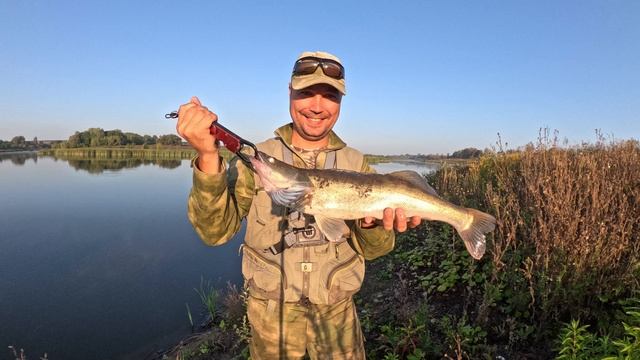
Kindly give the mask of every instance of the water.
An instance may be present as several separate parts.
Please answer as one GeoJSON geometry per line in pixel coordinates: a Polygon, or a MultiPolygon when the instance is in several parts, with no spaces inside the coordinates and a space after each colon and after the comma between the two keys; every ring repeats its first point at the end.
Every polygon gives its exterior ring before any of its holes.
{"type": "MultiPolygon", "coordinates": [[[[241,234],[228,244],[214,248],[203,245],[186,219],[186,200],[191,184],[189,161],[164,161],[161,165],[139,161],[90,160],[70,162],[39,157],[0,157],[0,288],[0,348],[12,345],[25,348],[30,358],[38,358],[45,352],[53,359],[102,359],[143,358],[144,354],[174,343],[190,331],[185,302],[196,316],[200,305],[194,288],[199,286],[201,277],[212,281],[217,287],[224,288],[227,281],[241,283],[240,259],[237,255],[241,234]]],[[[0,358],[9,358],[8,350],[0,350],[0,358]]]]}
{"type": "MultiPolygon", "coordinates": [[[[45,352],[53,359],[138,359],[153,351],[173,344],[190,332],[185,303],[197,314],[200,303],[193,288],[199,287],[201,276],[223,289],[228,281],[241,284],[240,258],[237,254],[244,230],[229,243],[219,247],[207,247],[201,243],[186,218],[186,201],[191,184],[189,161],[172,160],[157,162],[138,160],[58,160],[31,154],[0,156],[0,301],[0,349],[9,345],[25,349],[29,358],[38,358],[45,352]]],[[[435,167],[414,163],[385,163],[373,165],[381,173],[402,170],[414,170],[420,173],[434,171],[435,167]]],[[[9,354],[0,350],[0,359],[9,354]]]]}
{"type": "Polygon", "coordinates": [[[426,174],[434,172],[438,170],[439,165],[435,164],[431,164],[414,162],[408,162],[393,162],[372,164],[371,166],[379,173],[388,173],[398,171],[410,170],[418,172],[420,174],[426,174]]]}

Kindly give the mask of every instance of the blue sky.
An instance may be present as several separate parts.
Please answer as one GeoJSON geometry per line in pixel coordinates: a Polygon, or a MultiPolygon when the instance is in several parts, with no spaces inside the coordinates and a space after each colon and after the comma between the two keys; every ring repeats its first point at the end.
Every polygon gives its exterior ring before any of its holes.
{"type": "Polygon", "coordinates": [[[301,1],[78,1],[0,0],[0,139],[7,140],[16,135],[42,139],[65,139],[75,131],[95,127],[149,134],[175,133],[174,122],[162,117],[195,94],[219,115],[222,123],[254,142],[271,136],[274,128],[289,121],[287,88],[293,60],[303,50],[325,50],[339,55],[346,67],[347,93],[336,130],[347,143],[368,153],[445,153],[469,146],[484,148],[495,144],[498,132],[512,148],[535,140],[541,127],[556,129],[572,143],[595,139],[595,128],[618,139],[640,138],[640,1],[362,1],[326,1],[305,3],[301,1]]]}

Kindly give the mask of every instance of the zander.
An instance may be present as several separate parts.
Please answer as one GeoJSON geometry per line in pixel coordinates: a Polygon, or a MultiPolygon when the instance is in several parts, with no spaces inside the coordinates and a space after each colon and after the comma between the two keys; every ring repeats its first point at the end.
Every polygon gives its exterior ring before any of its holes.
{"type": "Polygon", "coordinates": [[[304,169],[291,166],[262,152],[257,152],[255,157],[250,158],[252,167],[259,177],[265,190],[270,196],[274,203],[313,215],[319,228],[330,241],[336,241],[350,232],[344,220],[354,220],[369,216],[381,219],[385,208],[404,208],[407,217],[418,216],[426,220],[443,221],[453,226],[461,237],[469,253],[476,259],[481,259],[486,249],[485,234],[494,230],[496,221],[493,216],[474,209],[457,206],[439,197],[422,176],[413,171],[403,171],[386,174],[363,173],[341,170],[304,169]]]}

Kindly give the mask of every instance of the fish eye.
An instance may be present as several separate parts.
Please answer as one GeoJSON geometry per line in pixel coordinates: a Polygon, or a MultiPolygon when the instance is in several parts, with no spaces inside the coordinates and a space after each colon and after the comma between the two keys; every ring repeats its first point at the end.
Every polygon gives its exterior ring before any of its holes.
{"type": "Polygon", "coordinates": [[[274,163],[274,161],[275,161],[273,157],[269,157],[268,160],[270,163],[274,163]]]}

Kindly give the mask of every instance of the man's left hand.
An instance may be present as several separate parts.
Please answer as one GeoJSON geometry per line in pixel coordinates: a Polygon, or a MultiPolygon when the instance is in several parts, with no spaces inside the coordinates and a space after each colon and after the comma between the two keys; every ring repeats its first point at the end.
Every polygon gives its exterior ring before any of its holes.
{"type": "MultiPolygon", "coordinates": [[[[421,224],[421,218],[418,216],[412,216],[408,222],[404,212],[404,208],[396,208],[395,210],[391,208],[385,208],[383,212],[383,217],[382,221],[384,229],[388,231],[394,229],[399,232],[403,232],[407,230],[407,228],[414,228],[421,224]]],[[[375,218],[371,217],[365,217],[360,225],[364,228],[370,228],[375,226],[375,218]]]]}

